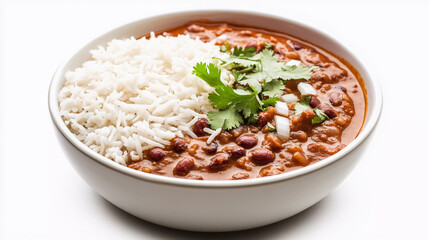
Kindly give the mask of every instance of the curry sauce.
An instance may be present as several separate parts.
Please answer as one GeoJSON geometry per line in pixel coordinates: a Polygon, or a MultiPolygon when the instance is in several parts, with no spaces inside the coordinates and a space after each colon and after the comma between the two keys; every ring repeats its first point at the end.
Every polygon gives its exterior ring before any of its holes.
{"type": "Polygon", "coordinates": [[[240,27],[222,23],[190,23],[190,24],[157,34],[176,36],[180,34],[188,34],[205,42],[213,42],[221,46],[227,43],[232,47],[253,48],[258,52],[263,50],[268,44],[272,45],[281,62],[296,60],[307,66],[316,66],[309,80],[288,80],[285,84],[284,94],[293,94],[300,99],[304,98],[296,86],[301,82],[309,83],[317,91],[317,95],[309,97],[310,108],[299,114],[294,113],[295,102],[287,103],[290,113],[290,137],[286,140],[282,139],[269,126],[275,125],[274,118],[276,110],[271,107],[259,113],[258,121],[253,124],[243,125],[234,129],[221,132],[211,143],[207,143],[209,134],[203,131],[204,128],[210,127],[206,119],[199,119],[192,128],[198,138],[186,137],[182,138],[176,137],[164,149],[156,148],[143,152],[143,160],[128,163],[128,167],[141,171],[166,176],[203,180],[235,180],[262,177],[284,173],[316,162],[335,154],[356,138],[365,120],[366,108],[366,93],[363,81],[358,72],[345,60],[313,44],[286,34],[248,27],[240,27]],[[329,118],[321,123],[312,123],[316,108],[323,112],[329,118]]]}

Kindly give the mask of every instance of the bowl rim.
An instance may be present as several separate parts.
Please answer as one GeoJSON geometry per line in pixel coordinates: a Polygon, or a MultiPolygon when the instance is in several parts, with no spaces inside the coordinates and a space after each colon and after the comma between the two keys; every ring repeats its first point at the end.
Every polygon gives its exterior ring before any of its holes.
{"type": "Polygon", "coordinates": [[[74,148],[78,150],[96,162],[115,171],[128,176],[142,180],[156,183],[173,185],[190,187],[217,188],[246,187],[264,184],[269,184],[287,180],[305,175],[328,166],[346,156],[363,142],[374,129],[381,115],[383,100],[381,88],[377,80],[373,79],[364,66],[356,56],[342,44],[330,36],[310,26],[288,18],[269,14],[252,11],[232,10],[193,10],[189,11],[179,11],[156,15],[135,20],[114,28],[85,43],[72,54],[67,60],[62,62],[55,72],[49,85],[48,100],[49,111],[52,119],[56,127],[66,140],[72,144],[74,148]],[[354,61],[361,66],[360,73],[364,72],[367,77],[363,80],[366,82],[371,82],[374,96],[373,107],[371,113],[367,110],[364,126],[358,136],[342,150],[335,154],[310,165],[288,172],[272,176],[260,178],[237,180],[198,180],[186,179],[164,176],[141,172],[127,167],[117,163],[97,153],[78,140],[72,132],[67,127],[59,114],[58,101],[58,92],[56,92],[62,78],[61,72],[70,60],[72,60],[75,54],[94,42],[96,42],[104,36],[133,24],[158,18],[173,17],[180,15],[191,15],[196,13],[219,14],[244,14],[253,15],[294,24],[323,36],[347,52],[354,61]]]}

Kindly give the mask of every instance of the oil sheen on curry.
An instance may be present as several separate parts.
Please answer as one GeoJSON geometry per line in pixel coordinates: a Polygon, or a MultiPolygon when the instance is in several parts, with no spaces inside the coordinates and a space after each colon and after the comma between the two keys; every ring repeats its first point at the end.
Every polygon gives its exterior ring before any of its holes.
{"type": "MultiPolygon", "coordinates": [[[[250,107],[258,109],[256,113],[248,113],[236,104],[208,115],[209,119],[201,118],[192,126],[197,138],[185,137],[172,139],[171,144],[163,148],[154,148],[143,152],[143,160],[127,164],[129,168],[158,175],[200,180],[234,180],[256,178],[280,174],[304,167],[335,154],[356,138],[365,120],[366,106],[366,94],[363,82],[357,71],[344,60],[310,43],[288,35],[255,28],[239,27],[222,23],[192,23],[161,34],[175,36],[182,34],[188,34],[205,42],[215,41],[222,51],[232,55],[229,60],[221,60],[225,64],[230,64],[234,76],[238,81],[233,86],[236,91],[263,92],[255,97],[260,104],[259,108],[253,106],[250,99],[246,104],[250,107]],[[206,129],[217,129],[219,112],[233,111],[234,105],[239,109],[242,121],[232,126],[221,126],[222,130],[212,141],[208,141],[211,131],[206,129]],[[289,75],[266,72],[275,68],[268,64],[280,65],[280,69],[287,69],[291,71],[292,78],[287,79],[289,75]],[[258,74],[273,75],[272,79],[262,77],[258,78],[258,74]],[[260,62],[260,66],[248,64],[247,60],[260,62]]],[[[196,69],[195,74],[206,81],[205,76],[196,69]]],[[[236,112],[226,118],[225,124],[235,116],[236,112]]],[[[216,107],[223,104],[212,101],[216,107]]]]}

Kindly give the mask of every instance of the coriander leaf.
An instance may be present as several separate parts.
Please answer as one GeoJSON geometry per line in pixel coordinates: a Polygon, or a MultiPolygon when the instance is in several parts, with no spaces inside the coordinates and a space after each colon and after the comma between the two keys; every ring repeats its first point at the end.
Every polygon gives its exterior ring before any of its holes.
{"type": "Polygon", "coordinates": [[[236,81],[240,81],[244,78],[245,74],[246,73],[242,73],[233,69],[232,72],[233,75],[236,80],[236,81]]]}
{"type": "Polygon", "coordinates": [[[247,78],[256,78],[256,81],[260,81],[265,80],[266,83],[270,82],[274,79],[293,80],[302,79],[309,80],[312,74],[312,69],[317,67],[307,67],[303,65],[293,66],[288,66],[283,62],[278,62],[278,55],[274,53],[272,49],[266,48],[251,59],[258,59],[261,61],[262,71],[262,75],[258,72],[252,73],[246,75],[247,78]]]}
{"type": "Polygon", "coordinates": [[[220,51],[225,52],[229,52],[230,48],[230,46],[229,42],[225,41],[224,40],[225,44],[226,45],[221,45],[220,47],[220,51]]]}
{"type": "Polygon", "coordinates": [[[204,63],[198,63],[194,68],[193,74],[194,74],[200,78],[205,81],[211,86],[215,88],[215,91],[209,94],[208,98],[216,108],[221,110],[227,108],[231,104],[239,102],[249,101],[254,97],[255,93],[243,95],[237,94],[239,93],[234,92],[233,88],[222,83],[220,78],[221,74],[221,70],[211,63],[208,66],[204,63]]]}
{"type": "Polygon", "coordinates": [[[254,48],[248,48],[242,49],[244,48],[235,46],[232,53],[233,56],[242,57],[253,57],[256,53],[256,49],[254,48]]]}
{"type": "Polygon", "coordinates": [[[276,79],[268,83],[265,83],[263,86],[263,90],[262,94],[265,96],[271,97],[280,96],[283,94],[283,90],[285,89],[285,86],[282,80],[276,79]]]}
{"type": "Polygon", "coordinates": [[[250,88],[246,88],[239,86],[237,86],[235,90],[234,88],[234,92],[235,92],[240,95],[248,95],[253,93],[254,92],[248,89],[250,88]]]}
{"type": "Polygon", "coordinates": [[[263,100],[262,101],[263,105],[266,107],[270,106],[274,106],[276,103],[276,102],[280,100],[278,97],[274,97],[270,98],[267,99],[263,100]]]}
{"type": "Polygon", "coordinates": [[[310,104],[311,96],[304,96],[299,102],[308,106],[310,106],[310,104]]]}
{"type": "MultiPolygon", "coordinates": [[[[235,84],[235,88],[225,85],[221,80],[221,70],[213,64],[199,63],[194,67],[193,74],[206,81],[209,85],[215,89],[208,97],[214,107],[218,109],[218,112],[212,111],[208,113],[209,122],[212,129],[216,129],[220,127],[225,130],[237,127],[245,121],[252,124],[258,120],[258,112],[269,106],[274,106],[279,99],[278,96],[282,95],[285,87],[284,81],[292,79],[304,79],[308,80],[311,76],[313,67],[309,68],[302,65],[294,66],[288,66],[283,62],[278,62],[279,55],[275,54],[272,45],[266,44],[265,49],[258,53],[252,48],[244,49],[240,47],[234,47],[230,54],[229,58],[225,59],[213,58],[218,60],[231,71],[235,79],[240,84],[235,84]]],[[[305,97],[295,106],[297,116],[307,109],[311,109],[309,105],[309,98],[305,97]]],[[[316,122],[323,121],[324,116],[319,114],[318,118],[313,120],[316,122]]],[[[226,41],[223,51],[229,51],[229,43],[226,41]]]]}
{"type": "Polygon", "coordinates": [[[253,124],[253,123],[257,122],[257,121],[259,117],[260,116],[256,113],[252,113],[252,114],[247,120],[247,121],[249,124],[253,124]]]}
{"type": "MultiPolygon", "coordinates": [[[[259,77],[254,77],[250,78],[245,78],[239,82],[241,83],[239,84],[243,84],[243,85],[247,84],[257,91],[258,93],[261,92],[262,88],[262,85],[260,81],[261,81],[259,77]]],[[[251,74],[254,76],[256,76],[263,73],[260,72],[258,73],[256,73],[256,75],[251,74]]]]}
{"type": "Polygon", "coordinates": [[[226,86],[222,83],[220,76],[221,76],[221,70],[211,63],[207,66],[207,64],[201,62],[196,64],[193,69],[194,69],[192,73],[196,75],[198,77],[202,79],[206,82],[212,87],[226,86]]]}
{"type": "MultiPolygon", "coordinates": [[[[312,109],[310,106],[310,102],[311,96],[304,96],[299,102],[295,104],[295,114],[298,115],[302,113],[304,111],[308,109],[312,109]]],[[[316,107],[316,108],[313,109],[315,113],[315,115],[312,120],[312,124],[315,124],[320,123],[324,121],[329,118],[325,113],[316,107]]]]}
{"type": "Polygon", "coordinates": [[[207,112],[208,122],[212,129],[215,129],[222,128],[223,130],[227,130],[235,128],[239,126],[244,122],[242,116],[237,112],[233,106],[231,106],[227,108],[227,109],[215,112],[216,111],[211,111],[207,112]]]}
{"type": "Polygon", "coordinates": [[[255,56],[255,49],[253,48],[242,49],[241,47],[234,47],[234,49],[229,58],[225,59],[225,63],[222,63],[228,65],[232,69],[237,69],[241,70],[243,68],[253,67],[252,68],[248,70],[253,70],[254,67],[258,67],[255,65],[260,65],[260,61],[257,59],[252,59],[253,56],[255,56]]]}
{"type": "Polygon", "coordinates": [[[286,65],[282,62],[278,62],[278,55],[273,53],[275,52],[274,51],[270,49],[265,48],[265,49],[261,51],[260,55],[260,59],[262,66],[262,70],[264,78],[266,83],[270,82],[273,79],[281,78],[282,67],[286,65]]]}
{"type": "Polygon", "coordinates": [[[227,64],[225,63],[227,62],[217,57],[212,57],[212,59],[215,59],[221,62],[221,65],[227,64]]]}
{"type": "Polygon", "coordinates": [[[266,49],[271,49],[271,50],[275,47],[273,45],[265,42],[264,44],[266,49]]]}
{"type": "Polygon", "coordinates": [[[277,131],[275,127],[270,123],[268,121],[267,126],[270,132],[274,132],[277,131]]]}
{"type": "Polygon", "coordinates": [[[320,123],[324,121],[329,118],[325,113],[316,107],[314,110],[316,114],[314,118],[313,116],[312,123],[313,124],[315,124],[320,123]]]}
{"type": "Polygon", "coordinates": [[[303,104],[298,102],[299,103],[296,103],[294,107],[295,111],[295,115],[299,115],[303,112],[308,109],[312,109],[308,106],[303,104]]]}
{"type": "Polygon", "coordinates": [[[252,67],[252,69],[258,67],[256,66],[261,64],[260,63],[258,60],[254,60],[246,58],[236,57],[231,55],[230,57],[226,59],[224,64],[229,65],[231,69],[236,69],[243,68],[252,67]]]}
{"type": "Polygon", "coordinates": [[[245,74],[249,72],[251,72],[255,69],[255,65],[250,66],[245,68],[241,68],[240,66],[241,70],[235,69],[232,70],[235,71],[237,73],[241,73],[245,74]]]}
{"type": "Polygon", "coordinates": [[[238,102],[234,105],[237,110],[243,114],[244,118],[248,118],[253,114],[257,114],[261,107],[256,94],[253,94],[252,97],[245,101],[238,102]]]}
{"type": "Polygon", "coordinates": [[[312,74],[312,69],[315,67],[307,67],[303,65],[298,65],[288,66],[283,62],[278,62],[278,55],[273,53],[275,52],[270,49],[264,49],[261,53],[261,61],[266,82],[269,82],[273,79],[293,80],[302,79],[309,80],[312,74]]]}
{"type": "Polygon", "coordinates": [[[230,105],[239,102],[243,102],[250,101],[255,95],[255,93],[243,95],[241,95],[235,92],[234,91],[231,87],[227,86],[223,85],[225,86],[217,87],[214,92],[210,93],[208,97],[208,98],[216,108],[220,109],[224,109],[228,107],[230,105]]]}
{"type": "Polygon", "coordinates": [[[223,87],[219,87],[217,89],[216,87],[214,92],[209,93],[208,98],[217,109],[225,109],[234,101],[230,98],[234,98],[236,94],[234,93],[233,89],[227,86],[223,87]]]}
{"type": "Polygon", "coordinates": [[[285,66],[285,64],[281,62],[278,62],[278,55],[274,54],[274,51],[270,49],[264,49],[254,57],[254,59],[258,59],[261,63],[261,69],[257,69],[260,71],[255,71],[254,73],[250,73],[246,75],[246,78],[251,79],[253,79],[248,81],[257,82],[261,82],[265,80],[266,84],[274,79],[280,78],[280,73],[284,72],[281,68],[285,66]]]}
{"type": "Polygon", "coordinates": [[[310,79],[312,74],[312,70],[317,67],[308,67],[304,66],[301,64],[298,65],[286,66],[285,65],[282,69],[283,71],[281,75],[281,78],[287,80],[294,80],[303,79],[308,80],[310,79]]]}
{"type": "Polygon", "coordinates": [[[303,97],[298,103],[296,103],[294,107],[295,111],[295,115],[299,115],[304,111],[311,108],[309,102],[310,104],[310,96],[305,96],[307,97],[303,97]]]}

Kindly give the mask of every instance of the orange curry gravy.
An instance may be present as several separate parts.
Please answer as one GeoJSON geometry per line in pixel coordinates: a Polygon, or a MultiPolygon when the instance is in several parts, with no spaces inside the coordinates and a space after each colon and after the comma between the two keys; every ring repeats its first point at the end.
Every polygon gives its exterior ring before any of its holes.
{"type": "MultiPolygon", "coordinates": [[[[217,45],[224,45],[226,40],[232,47],[239,46],[246,48],[252,47],[259,51],[263,49],[266,43],[274,45],[274,50],[279,56],[279,61],[299,60],[305,65],[310,66],[315,65],[321,68],[314,69],[310,80],[306,82],[312,85],[317,91],[317,96],[311,98],[310,105],[316,106],[330,118],[319,124],[312,124],[311,120],[314,116],[314,112],[311,108],[298,115],[294,114],[294,103],[288,104],[290,114],[291,132],[290,137],[286,142],[279,138],[275,132],[270,132],[266,123],[274,124],[275,108],[270,108],[264,112],[259,113],[259,118],[256,124],[249,126],[244,125],[229,131],[222,131],[210,145],[206,143],[209,135],[201,129],[208,126],[206,119],[200,119],[193,127],[193,131],[200,137],[196,139],[186,137],[173,139],[170,145],[163,149],[155,148],[144,152],[143,160],[128,163],[128,167],[145,172],[166,176],[204,180],[235,180],[261,177],[279,174],[306,166],[335,154],[356,138],[364,122],[366,111],[366,94],[363,82],[358,72],[346,61],[317,46],[289,35],[258,29],[246,27],[237,27],[232,25],[220,23],[192,23],[160,34],[175,36],[182,34],[188,34],[193,38],[198,38],[205,42],[215,40],[217,45]],[[221,35],[223,40],[219,39],[221,35]]],[[[301,95],[297,88],[298,83],[306,80],[289,80],[286,84],[285,93],[293,93],[301,100],[301,95]]]]}

